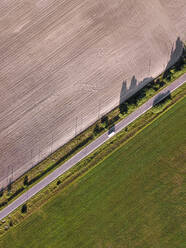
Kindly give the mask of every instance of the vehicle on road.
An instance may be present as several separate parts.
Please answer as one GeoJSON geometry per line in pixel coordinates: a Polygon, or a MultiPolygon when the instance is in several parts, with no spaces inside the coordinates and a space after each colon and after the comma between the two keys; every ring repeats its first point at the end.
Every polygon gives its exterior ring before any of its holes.
{"type": "Polygon", "coordinates": [[[115,135],[115,125],[114,125],[109,129],[108,134],[108,136],[109,138],[115,135]]]}

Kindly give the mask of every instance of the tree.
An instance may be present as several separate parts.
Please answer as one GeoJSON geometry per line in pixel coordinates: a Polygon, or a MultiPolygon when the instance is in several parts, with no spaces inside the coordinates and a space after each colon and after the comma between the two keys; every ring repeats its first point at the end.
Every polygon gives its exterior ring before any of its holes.
{"type": "Polygon", "coordinates": [[[108,116],[104,116],[101,118],[101,122],[103,125],[104,123],[106,128],[107,128],[109,124],[108,116]]]}
{"type": "Polygon", "coordinates": [[[11,181],[10,181],[7,187],[8,192],[10,193],[11,189],[12,189],[12,185],[11,181]]]}
{"type": "Polygon", "coordinates": [[[22,205],[21,211],[22,213],[26,213],[27,211],[27,204],[26,203],[22,205]]]}
{"type": "Polygon", "coordinates": [[[175,65],[175,70],[178,71],[182,69],[184,65],[184,60],[183,55],[175,65]]]}
{"type": "Polygon", "coordinates": [[[24,178],[24,185],[27,186],[28,184],[28,178],[27,174],[24,178]]]}
{"type": "Polygon", "coordinates": [[[128,112],[128,108],[126,103],[122,103],[122,105],[121,103],[119,107],[120,113],[121,115],[122,113],[122,115],[128,112]]]}
{"type": "Polygon", "coordinates": [[[57,183],[57,185],[61,184],[61,180],[58,180],[57,183]]]}
{"type": "Polygon", "coordinates": [[[4,188],[1,188],[0,193],[0,197],[2,197],[4,193],[4,188]]]}
{"type": "Polygon", "coordinates": [[[13,226],[13,221],[11,220],[10,219],[9,226],[13,226]]]}
{"type": "Polygon", "coordinates": [[[97,123],[94,129],[94,133],[95,135],[99,133],[100,132],[100,128],[98,124],[97,123]]]}

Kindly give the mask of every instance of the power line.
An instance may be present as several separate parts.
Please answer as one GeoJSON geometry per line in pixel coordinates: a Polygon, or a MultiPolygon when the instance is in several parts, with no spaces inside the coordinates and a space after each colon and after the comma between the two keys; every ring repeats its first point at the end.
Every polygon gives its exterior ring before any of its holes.
{"type": "Polygon", "coordinates": [[[77,127],[78,117],[76,117],[75,126],[75,138],[77,135],[77,127]]]}

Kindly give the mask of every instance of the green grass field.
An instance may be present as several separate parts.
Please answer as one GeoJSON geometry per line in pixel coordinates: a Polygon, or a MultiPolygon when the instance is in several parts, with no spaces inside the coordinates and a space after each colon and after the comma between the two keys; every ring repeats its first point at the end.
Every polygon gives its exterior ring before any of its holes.
{"type": "Polygon", "coordinates": [[[184,220],[184,213],[186,209],[184,206],[184,189],[186,154],[186,134],[185,130],[186,124],[186,97],[179,102],[126,144],[121,147],[96,167],[91,170],[84,176],[56,195],[50,201],[29,217],[21,224],[13,228],[1,237],[0,247],[7,248],[42,247],[85,248],[113,248],[129,247],[134,248],[168,248],[166,247],[180,248],[185,247],[184,230],[186,227],[184,220]]]}

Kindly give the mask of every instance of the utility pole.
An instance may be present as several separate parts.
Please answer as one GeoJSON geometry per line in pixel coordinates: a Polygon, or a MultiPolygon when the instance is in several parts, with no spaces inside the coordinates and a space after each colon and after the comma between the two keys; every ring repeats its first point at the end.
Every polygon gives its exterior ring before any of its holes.
{"type": "Polygon", "coordinates": [[[12,172],[11,170],[12,176],[10,177],[12,177],[11,181],[13,182],[13,166],[11,166],[12,170],[12,172]]]}
{"type": "Polygon", "coordinates": [[[77,127],[78,117],[76,117],[75,130],[75,138],[77,134],[77,127]]]}
{"type": "Polygon", "coordinates": [[[53,152],[53,134],[52,132],[52,137],[51,150],[51,155],[53,152]]]}
{"type": "Polygon", "coordinates": [[[31,169],[33,166],[33,152],[31,148],[31,169]]]}
{"type": "Polygon", "coordinates": [[[9,184],[9,167],[8,165],[7,178],[7,187],[9,184]]]}
{"type": "Polygon", "coordinates": [[[40,143],[39,144],[39,163],[41,159],[41,154],[40,143]]]}
{"type": "Polygon", "coordinates": [[[100,118],[101,105],[100,101],[99,100],[98,107],[98,121],[100,118]]]}

